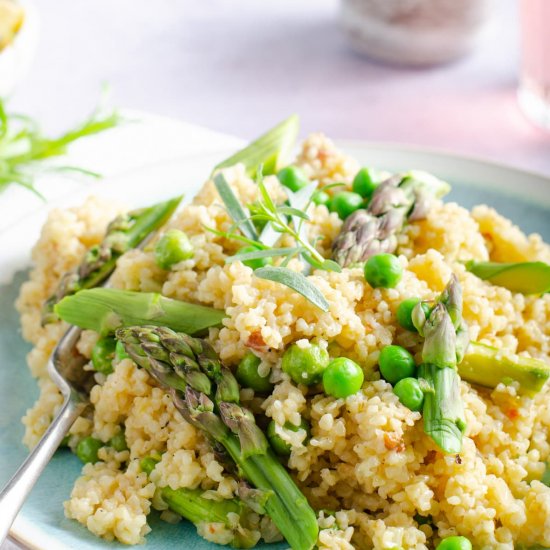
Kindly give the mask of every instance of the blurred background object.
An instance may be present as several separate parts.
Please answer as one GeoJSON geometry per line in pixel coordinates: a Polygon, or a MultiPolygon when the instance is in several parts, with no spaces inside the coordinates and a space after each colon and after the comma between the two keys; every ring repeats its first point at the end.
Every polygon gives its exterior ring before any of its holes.
{"type": "Polygon", "coordinates": [[[13,0],[0,0],[0,51],[12,43],[14,38],[20,30],[24,20],[24,11],[22,7],[13,0]]]}
{"type": "MultiPolygon", "coordinates": [[[[402,143],[478,156],[550,174],[550,136],[531,124],[523,115],[516,100],[519,69],[519,0],[497,0],[491,12],[490,25],[471,54],[451,63],[421,70],[377,63],[354,53],[338,22],[341,0],[116,0],[33,0],[40,15],[40,44],[32,70],[18,87],[8,107],[13,111],[27,113],[43,123],[45,131],[55,134],[74,124],[95,101],[102,82],[111,83],[114,104],[126,108],[144,110],[179,119],[244,138],[251,138],[294,112],[301,116],[303,133],[321,130],[333,138],[402,143]]],[[[454,0],[458,5],[470,0],[454,0]]]]}
{"type": "Polygon", "coordinates": [[[373,59],[400,65],[423,66],[449,62],[457,59],[472,51],[479,43],[494,12],[495,0],[342,0],[340,15],[340,22],[350,40],[352,46],[356,51],[373,59]]]}
{"type": "Polygon", "coordinates": [[[27,2],[20,2],[16,0],[0,0],[0,97],[6,97],[12,93],[16,85],[26,74],[31,64],[38,38],[38,25],[36,12],[32,5],[27,2]]]}
{"type": "Polygon", "coordinates": [[[520,103],[525,113],[532,121],[541,126],[550,129],[550,0],[521,0],[522,51],[519,96],[520,103]]]}

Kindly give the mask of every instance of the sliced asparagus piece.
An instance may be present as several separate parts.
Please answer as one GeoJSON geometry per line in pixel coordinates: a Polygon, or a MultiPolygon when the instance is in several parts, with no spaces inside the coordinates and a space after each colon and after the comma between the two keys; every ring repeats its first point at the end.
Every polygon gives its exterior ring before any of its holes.
{"type": "Polygon", "coordinates": [[[206,433],[211,440],[222,445],[233,459],[243,476],[253,485],[266,493],[265,509],[288,542],[294,550],[311,550],[317,541],[318,529],[315,513],[288,473],[273,454],[263,433],[256,424],[253,414],[239,404],[239,385],[229,370],[223,366],[207,342],[176,332],[164,327],[140,326],[120,329],[116,332],[117,338],[123,343],[128,354],[137,364],[146,369],[161,385],[170,388],[176,407],[189,422],[206,433]],[[205,382],[206,377],[211,387],[205,382]]]}
{"type": "Polygon", "coordinates": [[[171,510],[192,522],[200,530],[204,524],[218,523],[224,525],[226,529],[233,531],[233,538],[228,544],[235,548],[253,548],[259,540],[253,532],[246,529],[237,527],[228,515],[232,514],[241,518],[246,509],[245,505],[239,499],[229,499],[218,501],[202,497],[203,491],[199,489],[180,489],[174,490],[169,487],[164,487],[161,491],[162,498],[171,510]]]}
{"type": "Polygon", "coordinates": [[[471,383],[491,388],[495,387],[500,383],[506,384],[514,381],[519,382],[519,388],[521,392],[531,396],[539,392],[543,387],[550,376],[550,366],[539,360],[519,355],[479,343],[472,342],[458,368],[461,378],[471,383]]]}
{"type": "Polygon", "coordinates": [[[460,379],[456,371],[452,368],[441,368],[433,364],[422,364],[419,368],[419,378],[425,381],[434,390],[425,392],[423,412],[424,426],[425,431],[441,449],[447,453],[453,454],[460,453],[462,446],[462,436],[466,426],[462,402],[460,397],[459,384],[460,379]]]}
{"type": "Polygon", "coordinates": [[[419,369],[419,378],[428,389],[425,394],[423,410],[424,430],[440,448],[444,452],[452,454],[459,453],[462,447],[462,437],[466,427],[463,404],[460,395],[459,386],[460,378],[457,372],[457,364],[461,361],[468,346],[468,331],[462,316],[462,295],[461,288],[454,274],[427,318],[420,302],[413,311],[413,321],[419,332],[425,339],[422,356],[424,362],[419,369]]]}
{"type": "MultiPolygon", "coordinates": [[[[239,499],[235,498],[231,499],[215,500],[205,498],[201,489],[180,488],[176,489],[166,486],[160,490],[161,497],[171,510],[192,522],[199,529],[205,524],[218,523],[224,525],[226,529],[233,531],[234,537],[228,544],[236,548],[251,548],[257,543],[258,537],[251,534],[251,532],[238,526],[227,517],[230,513],[239,518],[239,526],[244,513],[252,511],[239,499]]],[[[146,457],[139,462],[141,469],[150,475],[159,460],[154,457],[146,457]]]]}
{"type": "Polygon", "coordinates": [[[490,281],[492,284],[506,288],[514,292],[525,294],[542,294],[550,291],[550,265],[543,262],[522,262],[512,263],[480,262],[470,261],[466,263],[466,268],[475,275],[481,279],[490,281]]]}
{"type": "Polygon", "coordinates": [[[421,172],[411,172],[404,175],[395,175],[382,182],[376,189],[366,210],[360,209],[350,215],[346,220],[338,236],[333,243],[332,258],[343,267],[365,261],[373,255],[380,253],[393,253],[397,247],[397,235],[402,229],[408,219],[413,220],[424,218],[427,214],[432,197],[441,197],[449,192],[451,186],[431,175],[421,172]]]}
{"type": "Polygon", "coordinates": [[[275,174],[284,164],[286,158],[294,146],[299,130],[299,119],[297,115],[292,115],[260,137],[253,141],[246,147],[218,164],[214,170],[232,166],[236,164],[241,163],[245,165],[247,173],[250,177],[255,177],[259,166],[263,166],[262,171],[264,175],[275,174]]]}
{"type": "Polygon", "coordinates": [[[189,303],[164,297],[157,293],[145,293],[107,288],[97,288],[88,290],[81,290],[74,295],[63,298],[54,308],[55,314],[68,323],[104,334],[114,332],[118,327],[140,324],[151,324],[161,326],[167,326],[177,331],[195,334],[207,328],[220,325],[225,316],[225,312],[204,306],[189,303]]]}
{"type": "Polygon", "coordinates": [[[181,196],[164,202],[119,216],[109,224],[103,241],[89,250],[78,268],[64,275],[54,293],[44,304],[42,314],[42,320],[43,324],[59,320],[54,312],[54,306],[64,297],[75,293],[80,290],[96,287],[107,278],[114,269],[118,258],[125,252],[139,245],[147,236],[165,223],[175,210],[181,201],[181,196]]]}

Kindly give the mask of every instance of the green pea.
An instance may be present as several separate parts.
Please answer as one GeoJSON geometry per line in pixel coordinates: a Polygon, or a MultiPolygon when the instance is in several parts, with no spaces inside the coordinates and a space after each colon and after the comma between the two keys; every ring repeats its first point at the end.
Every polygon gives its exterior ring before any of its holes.
{"type": "MultiPolygon", "coordinates": [[[[421,299],[414,297],[407,299],[400,303],[398,307],[396,316],[399,324],[405,329],[413,332],[417,332],[417,330],[413,323],[412,318],[412,312],[421,299]]],[[[425,313],[427,318],[429,314],[431,309],[428,303],[422,302],[421,306],[425,313]]]]}
{"type": "Polygon", "coordinates": [[[128,448],[124,433],[120,432],[112,437],[108,443],[110,447],[112,447],[115,451],[119,452],[123,451],[128,450],[128,448]]]}
{"type": "Polygon", "coordinates": [[[152,456],[148,456],[140,460],[140,469],[148,475],[150,475],[152,471],[153,471],[160,460],[160,459],[157,458],[152,456]]]}
{"type": "Polygon", "coordinates": [[[313,193],[312,198],[312,202],[317,205],[323,205],[328,206],[329,203],[331,198],[329,194],[324,191],[320,190],[318,190],[313,193]]]}
{"type": "Polygon", "coordinates": [[[170,229],[162,236],[156,244],[154,251],[156,264],[162,269],[169,270],[175,264],[193,257],[194,253],[193,247],[187,236],[184,232],[177,229],[170,229]]]}
{"type": "Polygon", "coordinates": [[[76,448],[76,454],[80,460],[84,463],[95,463],[99,460],[98,455],[98,450],[104,446],[103,442],[91,436],[88,436],[81,440],[78,444],[76,448]]]}
{"type": "Polygon", "coordinates": [[[258,372],[258,367],[262,360],[251,352],[249,352],[243,357],[238,366],[236,372],[236,377],[238,381],[243,387],[247,387],[252,389],[256,392],[271,393],[273,386],[269,380],[269,376],[261,376],[258,372]]]}
{"type": "Polygon", "coordinates": [[[414,376],[416,368],[413,356],[407,350],[400,346],[394,345],[390,345],[383,348],[380,353],[379,360],[379,365],[380,371],[385,380],[394,384],[405,378],[414,376]]]}
{"type": "Polygon", "coordinates": [[[367,282],[374,288],[394,288],[400,282],[403,273],[403,269],[397,257],[394,255],[386,253],[381,253],[370,257],[365,264],[364,269],[364,275],[367,282]]]}
{"type": "Polygon", "coordinates": [[[296,384],[312,385],[319,382],[324,371],[328,365],[330,360],[327,350],[315,344],[310,344],[309,346],[303,347],[293,343],[285,352],[283,356],[281,365],[283,372],[287,373],[296,384]]]}
{"type": "Polygon", "coordinates": [[[368,168],[361,168],[357,173],[353,181],[352,186],[353,191],[358,194],[362,196],[363,198],[370,199],[378,184],[375,180],[373,172],[368,168]]]}
{"type": "Polygon", "coordinates": [[[472,550],[472,545],[470,541],[466,537],[460,536],[451,536],[443,539],[442,540],[437,547],[436,550],[472,550]]]}
{"type": "MultiPolygon", "coordinates": [[[[255,259],[245,260],[242,263],[247,266],[254,270],[272,264],[272,258],[266,257],[268,258],[259,258],[255,259]]],[[[246,246],[239,249],[239,253],[245,253],[256,252],[260,249],[252,245],[246,246]]]]}
{"type": "Polygon", "coordinates": [[[296,166],[287,166],[278,172],[277,176],[282,185],[294,192],[296,192],[310,183],[309,180],[303,171],[303,170],[296,166]]]}
{"type": "Polygon", "coordinates": [[[129,356],[126,351],[124,345],[121,341],[117,340],[115,348],[115,358],[119,361],[123,360],[124,359],[129,358],[129,356]]]}
{"type": "Polygon", "coordinates": [[[337,213],[339,217],[343,220],[347,218],[351,214],[362,207],[365,204],[362,196],[356,193],[347,191],[342,191],[335,194],[330,201],[329,206],[330,211],[337,213]]]}
{"type": "Polygon", "coordinates": [[[323,373],[323,385],[325,393],[333,396],[337,398],[343,398],[356,393],[361,389],[364,379],[364,374],[360,366],[349,358],[341,357],[331,361],[323,373]]]}
{"type": "MultiPolygon", "coordinates": [[[[272,448],[278,455],[287,456],[291,454],[291,446],[276,433],[276,423],[272,420],[269,424],[266,432],[268,441],[270,442],[272,448]]],[[[284,428],[296,432],[301,429],[305,430],[307,435],[306,440],[310,435],[310,427],[308,422],[302,418],[299,427],[289,422],[284,423],[284,428]]]]}
{"type": "Polygon", "coordinates": [[[98,372],[105,374],[111,373],[113,369],[112,362],[115,356],[116,340],[111,337],[101,337],[93,347],[91,357],[93,368],[98,372]]]}
{"type": "Polygon", "coordinates": [[[419,411],[422,409],[424,398],[424,394],[417,379],[412,377],[408,377],[400,380],[396,383],[393,389],[394,394],[398,397],[401,403],[412,411],[419,411]]]}

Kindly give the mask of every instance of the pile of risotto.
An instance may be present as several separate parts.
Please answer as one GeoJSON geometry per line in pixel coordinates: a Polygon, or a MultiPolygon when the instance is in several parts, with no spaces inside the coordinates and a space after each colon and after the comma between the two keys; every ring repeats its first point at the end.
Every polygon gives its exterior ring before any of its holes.
{"type": "MultiPolygon", "coordinates": [[[[467,423],[460,460],[441,453],[423,432],[421,414],[404,407],[377,371],[380,349],[394,342],[420,355],[422,339],[398,326],[395,309],[408,296],[434,300],[455,272],[463,288],[464,314],[473,340],[550,362],[550,294],[531,298],[485,282],[465,270],[463,260],[550,261],[550,248],[536,235],[527,236],[488,206],[478,206],[470,211],[454,203],[436,202],[426,219],[408,224],[400,236],[397,254],[405,272],[399,284],[393,289],[373,289],[365,282],[361,268],[344,269],[341,273],[316,270],[311,279],[329,301],[329,311],[324,313],[289,288],[253,276],[252,270],[240,262],[224,263],[241,245],[204,230],[205,225],[226,232],[232,224],[211,181],[207,182],[197,196],[168,222],[168,227],[182,229],[190,239],[196,254],[167,271],[157,267],[151,250],[133,250],[120,257],[111,282],[115,288],[150,292],[226,310],[227,316],[222,328],[210,329],[208,339],[226,366],[233,367],[252,349],[275,385],[272,395],[259,397],[250,389],[241,390],[242,401],[282,427],[287,421],[299,426],[302,417],[311,424],[311,437],[305,440],[302,432],[287,432],[292,448],[287,467],[318,516],[320,549],[429,549],[449,535],[466,535],[475,548],[512,550],[516,544],[550,546],[550,489],[540,481],[550,454],[550,390],[546,387],[533,398],[521,396],[514,385],[500,385],[491,392],[460,382],[467,423]],[[350,357],[363,367],[366,381],[361,391],[344,399],[307,394],[306,389],[293,383],[280,367],[282,353],[292,343],[313,339],[329,348],[331,355],[350,357]]],[[[160,488],[202,488],[214,498],[233,498],[238,482],[216,458],[204,436],[180,416],[169,395],[129,358],[116,360],[111,375],[96,374],[96,384],[91,393],[92,413],[77,420],[70,432],[69,445],[73,448],[83,437],[92,435],[105,443],[123,431],[129,450],[99,449],[99,462],[85,464],[65,505],[65,515],[81,523],[97,536],[130,544],[143,543],[150,528],[146,518],[156,508],[165,521],[179,521],[159,497],[160,488]],[[162,458],[150,476],[140,470],[140,459],[155,453],[162,458]]],[[[27,362],[40,387],[40,397],[23,419],[26,430],[24,442],[31,448],[43,434],[63,399],[46,372],[46,360],[68,325],[60,322],[41,326],[39,311],[63,274],[79,263],[87,249],[101,240],[108,222],[124,209],[95,197],[79,207],[52,211],[33,252],[34,267],[17,300],[24,337],[34,345],[27,362]]],[[[294,163],[319,183],[351,182],[359,166],[322,135],[314,134],[305,141],[294,163]]],[[[343,222],[322,204],[311,206],[311,238],[321,234],[320,250],[327,256],[343,222]]],[[[257,201],[258,189],[240,165],[225,170],[225,177],[244,205],[257,201]]],[[[254,526],[258,539],[278,540],[272,525],[258,517],[254,526]]],[[[88,358],[99,335],[84,330],[77,349],[88,358]]],[[[223,528],[214,524],[199,534],[222,545],[228,540],[223,528]]],[[[273,197],[283,194],[275,177],[267,177],[264,183],[273,197]]]]}

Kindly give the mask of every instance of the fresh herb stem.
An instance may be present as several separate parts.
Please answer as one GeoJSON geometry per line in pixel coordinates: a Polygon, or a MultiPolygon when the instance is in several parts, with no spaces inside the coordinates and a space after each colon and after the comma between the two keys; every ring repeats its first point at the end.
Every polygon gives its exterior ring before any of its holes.
{"type": "Polygon", "coordinates": [[[76,172],[89,177],[101,177],[96,172],[73,166],[56,166],[46,165],[42,162],[47,159],[65,154],[70,144],[84,137],[99,133],[118,126],[122,120],[121,116],[115,111],[107,111],[103,108],[97,108],[88,119],[73,129],[56,138],[45,137],[41,132],[37,124],[29,117],[7,112],[5,103],[0,98],[0,190],[11,184],[17,184],[31,191],[44,200],[44,196],[35,189],[34,179],[37,174],[51,172],[76,172]]]}

